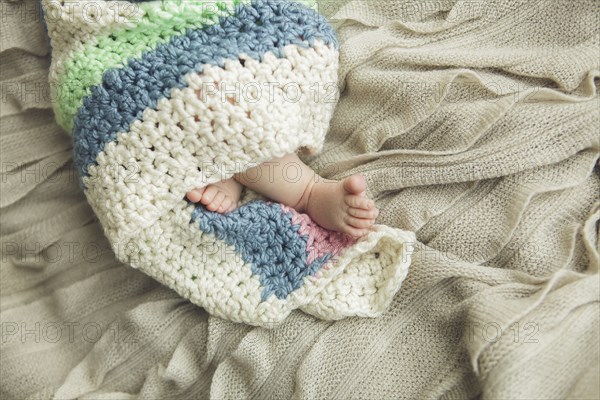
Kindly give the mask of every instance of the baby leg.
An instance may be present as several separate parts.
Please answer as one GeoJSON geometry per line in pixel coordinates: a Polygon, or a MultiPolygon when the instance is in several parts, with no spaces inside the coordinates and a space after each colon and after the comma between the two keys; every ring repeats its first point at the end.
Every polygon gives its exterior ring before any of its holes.
{"type": "Polygon", "coordinates": [[[366,235],[380,212],[375,207],[374,201],[366,197],[366,183],[364,177],[359,175],[353,175],[341,181],[328,180],[321,177],[299,159],[296,154],[290,154],[247,170],[233,176],[237,181],[268,198],[293,208],[299,212],[308,214],[316,222],[324,228],[345,233],[357,237],[366,235]]]}

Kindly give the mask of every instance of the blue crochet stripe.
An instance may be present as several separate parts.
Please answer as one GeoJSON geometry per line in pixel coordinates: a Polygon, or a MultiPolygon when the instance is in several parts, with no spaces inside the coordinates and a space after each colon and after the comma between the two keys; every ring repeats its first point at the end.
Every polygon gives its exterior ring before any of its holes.
{"type": "Polygon", "coordinates": [[[283,47],[292,44],[307,48],[313,45],[317,38],[328,44],[338,45],[333,28],[321,14],[296,3],[291,8],[289,3],[278,0],[255,0],[248,4],[237,5],[235,15],[220,18],[220,23],[199,29],[189,29],[185,35],[173,37],[168,43],[157,46],[155,50],[147,52],[139,59],[131,59],[125,67],[110,69],[104,73],[102,85],[94,86],[75,117],[73,135],[76,164],[81,175],[86,177],[89,165],[94,164],[97,156],[109,142],[116,141],[118,132],[127,132],[134,121],[141,119],[145,108],[155,108],[160,99],[169,98],[173,88],[186,88],[184,76],[190,73],[200,73],[205,65],[216,65],[223,68],[226,59],[237,59],[240,53],[245,53],[261,62],[266,52],[272,52],[279,58],[284,57],[283,47]]]}
{"type": "Polygon", "coordinates": [[[197,206],[192,213],[192,221],[199,223],[200,229],[233,246],[245,262],[252,265],[252,273],[258,277],[263,288],[262,301],[266,301],[272,293],[279,299],[284,299],[292,292],[301,287],[304,277],[314,275],[331,258],[331,254],[316,259],[308,266],[307,237],[298,233],[300,225],[292,223],[292,214],[284,211],[279,203],[270,203],[260,200],[255,200],[244,205],[227,214],[222,214],[211,212],[201,205],[197,206]]]}

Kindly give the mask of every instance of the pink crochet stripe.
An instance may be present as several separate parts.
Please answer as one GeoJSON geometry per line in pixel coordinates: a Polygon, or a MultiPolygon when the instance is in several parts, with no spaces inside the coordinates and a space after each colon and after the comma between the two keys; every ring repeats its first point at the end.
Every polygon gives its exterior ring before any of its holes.
{"type": "Polygon", "coordinates": [[[307,264],[311,264],[317,258],[330,254],[334,256],[339,254],[342,250],[351,246],[356,243],[357,240],[348,235],[323,228],[316,223],[306,214],[300,214],[295,210],[282,204],[282,210],[286,213],[291,213],[292,224],[299,224],[300,226],[298,233],[307,237],[307,264]]]}

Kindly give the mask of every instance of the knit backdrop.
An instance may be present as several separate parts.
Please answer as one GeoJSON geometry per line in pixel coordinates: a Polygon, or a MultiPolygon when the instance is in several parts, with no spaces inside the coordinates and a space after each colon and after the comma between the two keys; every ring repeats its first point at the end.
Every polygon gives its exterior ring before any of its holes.
{"type": "Polygon", "coordinates": [[[349,318],[329,322],[296,310],[276,329],[255,327],[214,317],[155,280],[117,260],[80,187],[71,142],[55,122],[51,99],[46,93],[50,57],[44,30],[29,1],[3,1],[0,57],[2,186],[0,228],[2,241],[0,397],[10,399],[40,398],[123,399],[273,398],[370,399],[460,398],[513,399],[599,398],[599,328],[598,223],[600,219],[598,154],[599,3],[595,1],[516,1],[356,1],[323,3],[323,12],[335,22],[340,55],[339,79],[342,91],[321,154],[305,159],[328,178],[341,178],[356,172],[364,173],[381,213],[377,223],[415,232],[418,240],[407,278],[386,312],[379,318],[349,318]]]}
{"type": "MultiPolygon", "coordinates": [[[[230,320],[269,327],[281,321],[296,307],[327,320],[352,316],[378,316],[386,309],[407,273],[415,234],[380,225],[359,241],[344,234],[323,229],[308,216],[283,205],[258,198],[250,190],[239,208],[225,215],[208,211],[203,204],[193,204],[184,197],[190,191],[233,176],[261,163],[299,151],[315,154],[321,150],[338,95],[338,44],[333,28],[311,3],[286,0],[182,0],[130,2],[62,1],[42,0],[52,53],[49,77],[54,110],[58,123],[73,136],[74,160],[85,194],[119,260],[143,271],[215,315],[230,320]]],[[[284,179],[295,179],[293,167],[286,166],[284,179]]]]}

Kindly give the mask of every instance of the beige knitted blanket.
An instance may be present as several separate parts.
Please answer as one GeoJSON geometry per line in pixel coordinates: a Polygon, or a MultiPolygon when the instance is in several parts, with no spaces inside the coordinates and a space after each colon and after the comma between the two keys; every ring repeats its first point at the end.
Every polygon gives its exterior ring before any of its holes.
{"type": "Polygon", "coordinates": [[[53,121],[47,79],[50,54],[34,1],[3,1],[0,51],[2,191],[1,198],[1,399],[58,399],[311,398],[335,399],[458,398],[600,398],[598,235],[600,176],[597,163],[599,152],[599,3],[595,1],[425,1],[360,0],[323,2],[323,9],[336,23],[341,44],[341,80],[344,88],[323,153],[307,161],[325,177],[340,178],[356,172],[363,172],[382,212],[377,222],[416,232],[418,242],[409,275],[388,311],[380,318],[351,318],[335,322],[323,321],[296,311],[277,329],[255,328],[214,318],[144,274],[118,263],[84,198],[71,162],[71,142],[53,121]]]}

